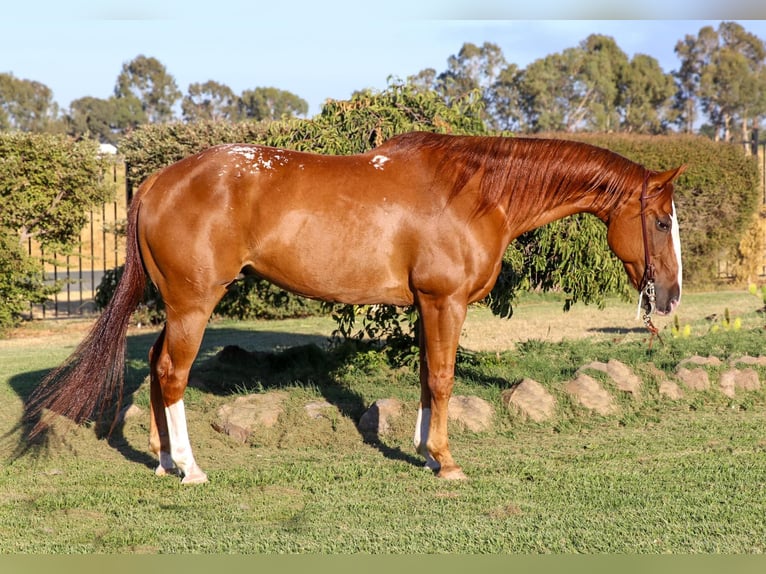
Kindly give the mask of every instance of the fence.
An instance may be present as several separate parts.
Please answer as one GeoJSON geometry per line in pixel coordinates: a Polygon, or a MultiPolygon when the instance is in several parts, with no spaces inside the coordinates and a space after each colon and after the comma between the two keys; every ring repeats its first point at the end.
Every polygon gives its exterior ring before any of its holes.
{"type": "Polygon", "coordinates": [[[43,264],[43,276],[45,283],[50,285],[60,282],[63,288],[43,305],[30,304],[30,314],[32,318],[54,318],[82,316],[95,313],[94,295],[105,272],[124,263],[124,238],[119,231],[126,219],[127,203],[124,182],[124,165],[115,162],[112,176],[118,189],[117,200],[90,211],[87,223],[81,232],[79,245],[71,252],[65,254],[59,253],[46,253],[44,249],[33,240],[29,240],[28,247],[29,255],[40,259],[43,264]]]}

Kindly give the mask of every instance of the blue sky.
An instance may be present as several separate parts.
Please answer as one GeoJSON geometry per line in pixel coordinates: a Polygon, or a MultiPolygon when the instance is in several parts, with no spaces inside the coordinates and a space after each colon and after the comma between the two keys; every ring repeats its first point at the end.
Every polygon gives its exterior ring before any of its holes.
{"type": "Polygon", "coordinates": [[[540,57],[572,47],[592,33],[611,35],[630,57],[640,52],[655,57],[667,73],[679,67],[673,49],[677,41],[708,24],[715,26],[722,20],[737,20],[748,30],[766,41],[766,19],[766,2],[750,0],[667,2],[644,0],[639,8],[619,7],[609,0],[592,0],[586,4],[561,0],[539,0],[522,7],[500,0],[389,0],[378,2],[343,0],[269,2],[224,0],[108,1],[87,0],[41,1],[4,7],[0,28],[0,72],[10,72],[19,78],[41,81],[53,90],[55,100],[65,109],[72,100],[85,96],[105,98],[111,94],[123,63],[141,54],[161,60],[184,94],[190,83],[217,80],[238,92],[260,86],[273,86],[293,92],[309,102],[309,115],[317,114],[326,98],[346,99],[358,88],[385,88],[389,76],[404,78],[428,67],[444,71],[449,56],[457,53],[464,42],[499,44],[507,60],[523,67],[540,57]]]}

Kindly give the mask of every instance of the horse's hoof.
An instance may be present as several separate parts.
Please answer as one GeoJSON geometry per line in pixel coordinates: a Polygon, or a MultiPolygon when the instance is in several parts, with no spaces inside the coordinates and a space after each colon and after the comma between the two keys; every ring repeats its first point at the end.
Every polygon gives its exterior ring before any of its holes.
{"type": "Polygon", "coordinates": [[[442,468],[438,473],[436,477],[448,480],[467,480],[467,475],[462,471],[460,467],[455,466],[455,467],[442,468]]]}
{"type": "Polygon", "coordinates": [[[206,483],[208,480],[207,474],[199,469],[195,469],[197,470],[185,475],[182,480],[182,484],[199,484],[206,483]]]}
{"type": "Polygon", "coordinates": [[[160,477],[167,476],[178,476],[178,471],[176,467],[167,468],[160,464],[156,467],[155,471],[155,475],[160,477]]]}

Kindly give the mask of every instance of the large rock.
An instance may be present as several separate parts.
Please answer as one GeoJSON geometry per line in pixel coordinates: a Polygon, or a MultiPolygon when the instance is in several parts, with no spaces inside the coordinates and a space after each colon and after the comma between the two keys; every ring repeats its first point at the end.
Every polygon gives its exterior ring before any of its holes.
{"type": "Polygon", "coordinates": [[[760,389],[760,382],[757,372],[752,369],[748,368],[743,370],[737,369],[730,369],[722,373],[719,382],[719,387],[722,393],[730,398],[734,398],[737,390],[743,390],[748,391],[760,389]]]}
{"type": "Polygon", "coordinates": [[[636,398],[639,394],[642,382],[640,378],[632,372],[628,366],[617,360],[611,359],[606,363],[595,361],[585,365],[578,369],[578,373],[588,369],[600,371],[609,375],[619,390],[630,394],[636,398]]]}
{"type": "Polygon", "coordinates": [[[239,397],[233,401],[220,407],[217,414],[219,418],[212,425],[215,430],[228,435],[242,443],[246,442],[253,430],[258,426],[268,428],[273,427],[277,422],[280,415],[283,411],[283,403],[287,397],[286,393],[278,391],[261,394],[251,394],[239,397]]]}
{"type": "Polygon", "coordinates": [[[456,422],[471,431],[476,432],[484,431],[490,428],[494,414],[494,409],[488,402],[480,398],[471,396],[451,396],[448,406],[448,419],[456,422]]]}
{"type": "Polygon", "coordinates": [[[527,419],[537,422],[542,422],[554,416],[556,405],[555,398],[539,383],[526,377],[517,385],[510,389],[503,391],[502,396],[503,402],[511,413],[515,413],[523,419],[527,419]]]}
{"type": "Polygon", "coordinates": [[[677,368],[676,374],[686,387],[691,390],[702,391],[707,390],[710,386],[709,377],[707,371],[703,368],[688,369],[681,366],[677,368]]]}
{"type": "Polygon", "coordinates": [[[391,421],[401,415],[402,411],[402,403],[398,400],[394,398],[378,399],[362,416],[359,421],[358,427],[361,432],[373,434],[379,436],[387,434],[391,431],[391,421]]]}
{"type": "Polygon", "coordinates": [[[566,383],[565,390],[580,404],[586,408],[604,416],[616,413],[618,409],[612,396],[594,379],[588,375],[581,373],[573,380],[566,383]]]}

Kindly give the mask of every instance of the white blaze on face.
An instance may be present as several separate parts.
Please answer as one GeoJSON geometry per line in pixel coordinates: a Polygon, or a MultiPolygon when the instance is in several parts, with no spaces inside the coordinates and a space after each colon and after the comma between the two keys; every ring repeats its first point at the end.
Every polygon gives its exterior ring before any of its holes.
{"type": "Polygon", "coordinates": [[[676,215],[676,209],[674,204],[672,201],[671,226],[671,232],[674,250],[678,268],[678,275],[677,279],[679,288],[679,294],[678,303],[680,304],[681,299],[682,285],[682,265],[681,246],[679,226],[676,215]]]}

